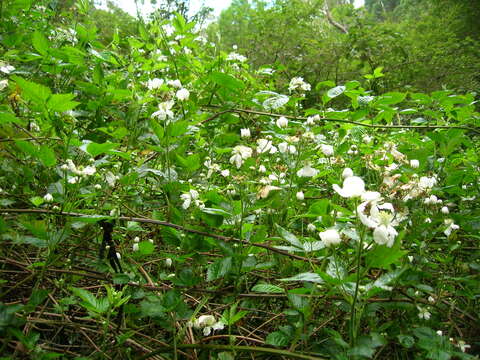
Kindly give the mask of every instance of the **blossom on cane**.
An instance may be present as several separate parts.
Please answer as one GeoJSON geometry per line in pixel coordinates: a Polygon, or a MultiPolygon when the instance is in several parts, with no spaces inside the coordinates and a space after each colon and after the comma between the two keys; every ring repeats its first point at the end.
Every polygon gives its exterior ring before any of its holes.
{"type": "Polygon", "coordinates": [[[240,145],[238,145],[233,148],[233,154],[230,158],[229,160],[231,164],[235,164],[238,170],[239,167],[240,168],[244,161],[252,156],[253,150],[250,148],[246,146],[240,145]]]}
{"type": "Polygon", "coordinates": [[[328,157],[332,156],[334,154],[334,150],[333,146],[324,144],[321,145],[321,150],[324,155],[328,157]]]}
{"type": "Polygon", "coordinates": [[[340,235],[337,230],[333,229],[330,229],[319,233],[319,236],[326,247],[328,247],[332,245],[337,245],[341,242],[341,238],[340,235]]]}
{"type": "Polygon", "coordinates": [[[393,226],[398,224],[394,219],[394,210],[392,204],[389,203],[379,204],[375,201],[363,201],[357,208],[357,213],[360,220],[365,226],[374,229],[373,236],[375,242],[380,245],[385,245],[388,247],[392,247],[394,243],[396,235],[398,234],[396,230],[393,226]],[[368,214],[366,212],[367,205],[370,205],[370,210],[368,214]]]}
{"type": "Polygon", "coordinates": [[[347,167],[347,168],[344,169],[342,173],[342,176],[344,179],[350,177],[354,175],[352,174],[354,174],[352,169],[347,167]]]}
{"type": "Polygon", "coordinates": [[[182,208],[186,210],[187,209],[190,207],[192,200],[197,200],[199,196],[199,194],[196,190],[192,189],[188,191],[190,192],[185,193],[180,196],[181,200],[183,200],[182,208]]]}
{"type": "Polygon", "coordinates": [[[307,164],[299,170],[297,172],[297,176],[300,177],[313,177],[317,175],[319,171],[318,169],[312,168],[310,164],[307,164]]]}
{"type": "Polygon", "coordinates": [[[286,117],[282,116],[277,119],[276,124],[279,128],[284,128],[288,127],[288,119],[286,117]]]}
{"type": "Polygon", "coordinates": [[[333,189],[341,196],[347,198],[360,197],[365,191],[365,185],[364,180],[359,177],[355,176],[351,176],[344,179],[342,189],[336,184],[333,185],[333,189]]]}
{"type": "Polygon", "coordinates": [[[224,328],[224,323],[220,321],[216,321],[215,317],[211,315],[202,315],[197,319],[193,322],[193,326],[198,329],[203,329],[203,332],[204,336],[209,336],[212,331],[225,329],[224,328]]]}
{"type": "Polygon", "coordinates": [[[188,99],[190,95],[190,93],[187,89],[183,88],[176,92],[176,96],[179,100],[183,101],[188,99]]]}
{"type": "Polygon", "coordinates": [[[151,117],[157,118],[160,120],[164,120],[168,118],[173,118],[173,113],[171,110],[172,106],[173,108],[174,102],[172,101],[167,101],[159,104],[158,107],[159,110],[153,113],[151,117]]]}
{"type": "Polygon", "coordinates": [[[251,133],[249,128],[244,128],[240,129],[240,136],[243,138],[247,138],[251,137],[251,133]]]}

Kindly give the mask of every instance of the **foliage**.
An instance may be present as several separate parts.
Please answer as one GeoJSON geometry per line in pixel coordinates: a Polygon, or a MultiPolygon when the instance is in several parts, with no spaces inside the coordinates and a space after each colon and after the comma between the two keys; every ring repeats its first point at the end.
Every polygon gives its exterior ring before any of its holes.
{"type": "MultiPolygon", "coordinates": [[[[480,119],[474,94],[439,89],[430,93],[403,89],[381,92],[396,77],[377,63],[356,80],[324,76],[306,61],[304,73],[289,56],[271,59],[260,68],[240,50],[224,52],[208,42],[197,27],[178,13],[170,19],[132,20],[123,32],[109,33],[100,14],[85,0],[68,4],[71,13],[49,1],[8,0],[1,11],[0,170],[0,323],[1,353],[4,358],[182,358],[245,359],[249,358],[358,359],[416,358],[421,359],[474,359],[478,351],[479,252],[479,149],[480,119]],[[310,84],[309,76],[320,77],[310,84]]],[[[227,15],[235,18],[239,6],[248,10],[256,27],[266,16],[284,30],[283,14],[297,13],[306,31],[310,2],[281,2],[269,6],[259,1],[253,6],[239,0],[227,15]]],[[[361,29],[370,19],[330,46],[343,50],[344,41],[372,41],[361,29]]],[[[347,18],[356,11],[346,3],[332,15],[347,18]]],[[[262,35],[250,39],[280,41],[279,36],[262,35]]],[[[285,29],[284,36],[294,38],[296,29],[285,29]]],[[[256,43],[259,54],[269,52],[256,43]]],[[[325,31],[335,32],[324,22],[325,31]]]]}

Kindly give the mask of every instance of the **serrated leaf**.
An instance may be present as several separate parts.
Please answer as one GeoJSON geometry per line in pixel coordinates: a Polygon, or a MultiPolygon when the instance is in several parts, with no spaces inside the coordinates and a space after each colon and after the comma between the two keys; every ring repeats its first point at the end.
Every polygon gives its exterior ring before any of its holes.
{"type": "Polygon", "coordinates": [[[162,126],[154,119],[150,119],[150,126],[159,140],[160,140],[163,138],[164,134],[164,130],[162,126]]]}
{"type": "Polygon", "coordinates": [[[118,147],[120,144],[116,143],[112,143],[108,142],[99,144],[97,143],[91,142],[93,143],[89,143],[86,147],[86,151],[93,157],[95,157],[103,153],[107,153],[112,150],[118,147]]]}
{"type": "Polygon", "coordinates": [[[259,293],[284,293],[284,289],[278,286],[270,284],[256,284],[251,290],[251,291],[259,293]]]}
{"type": "Polygon", "coordinates": [[[155,248],[154,244],[153,244],[149,241],[143,241],[139,243],[139,253],[141,253],[143,255],[149,255],[153,253],[155,248]]]}
{"type": "Polygon", "coordinates": [[[289,337],[284,333],[280,331],[276,331],[269,334],[266,339],[266,344],[279,347],[283,347],[288,345],[289,343],[289,337]]]}
{"type": "Polygon", "coordinates": [[[62,112],[70,110],[74,108],[81,103],[75,101],[71,101],[74,97],[76,95],[72,94],[53,94],[49,99],[47,103],[47,107],[48,109],[53,111],[62,112]]]}
{"type": "Polygon", "coordinates": [[[42,33],[37,30],[33,33],[32,40],[32,44],[34,47],[40,54],[45,56],[47,54],[49,46],[49,42],[47,38],[45,37],[43,33],[42,33]]]}
{"type": "Polygon", "coordinates": [[[6,124],[9,123],[14,123],[22,125],[26,122],[23,120],[18,118],[12,114],[7,112],[0,112],[0,125],[6,124]]]}
{"type": "Polygon", "coordinates": [[[289,102],[289,97],[285,95],[280,94],[276,94],[276,95],[264,101],[262,105],[266,110],[275,110],[280,108],[289,102]]]}
{"type": "Polygon", "coordinates": [[[220,278],[224,276],[231,270],[233,261],[232,262],[232,257],[227,257],[223,259],[220,259],[209,265],[207,272],[207,281],[212,281],[220,278]]]}
{"type": "Polygon", "coordinates": [[[281,237],[287,241],[294,246],[303,250],[303,244],[299,241],[297,237],[283,228],[277,224],[275,226],[281,237]]]}
{"type": "Polygon", "coordinates": [[[23,79],[23,78],[16,76],[12,76],[12,79],[19,85],[22,90],[22,94],[25,98],[30,100],[39,105],[44,104],[51,95],[51,92],[49,88],[43,85],[39,84],[29,81],[23,79]]]}
{"type": "Polygon", "coordinates": [[[235,92],[240,89],[243,89],[246,85],[241,81],[235,78],[230,75],[216,71],[210,75],[211,80],[217,84],[230,90],[235,92]]]}
{"type": "Polygon", "coordinates": [[[334,98],[342,94],[346,89],[346,87],[344,86],[337,86],[333,88],[329,90],[328,89],[327,96],[330,98],[334,98]]]}
{"type": "Polygon", "coordinates": [[[41,161],[46,167],[50,167],[55,166],[57,162],[55,153],[51,148],[46,145],[42,145],[38,153],[38,157],[41,161]]]}
{"type": "Polygon", "coordinates": [[[319,283],[320,284],[325,282],[323,280],[318,274],[309,272],[304,272],[306,273],[301,273],[291,277],[279,279],[279,281],[283,281],[287,282],[296,281],[319,283]]]}

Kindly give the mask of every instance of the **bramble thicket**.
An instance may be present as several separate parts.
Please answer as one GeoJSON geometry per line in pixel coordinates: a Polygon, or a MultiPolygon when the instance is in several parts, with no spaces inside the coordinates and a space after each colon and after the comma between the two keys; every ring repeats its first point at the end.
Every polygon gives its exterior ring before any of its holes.
{"type": "Polygon", "coordinates": [[[91,1],[3,0],[0,4],[0,359],[456,359],[477,359],[480,352],[480,263],[479,156],[480,116],[478,110],[479,28],[473,19],[478,6],[473,0],[459,5],[452,1],[366,1],[366,7],[357,9],[347,1],[236,1],[215,20],[208,20],[208,8],[190,17],[187,1],[164,1],[149,18],[131,17],[111,3],[109,10],[96,9],[91,1]],[[441,16],[439,3],[455,15],[441,16]]]}

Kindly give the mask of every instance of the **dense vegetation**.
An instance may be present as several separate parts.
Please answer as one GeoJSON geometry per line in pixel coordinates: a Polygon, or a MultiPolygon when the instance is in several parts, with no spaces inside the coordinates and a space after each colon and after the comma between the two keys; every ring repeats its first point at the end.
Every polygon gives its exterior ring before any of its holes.
{"type": "Polygon", "coordinates": [[[368,0],[364,8],[355,9],[348,1],[235,1],[218,19],[206,26],[207,8],[189,19],[188,1],[166,1],[147,20],[133,18],[111,3],[109,11],[96,9],[89,0],[2,0],[0,12],[0,359],[337,359],[477,359],[480,352],[479,152],[480,118],[475,91],[480,85],[478,1],[368,0]]]}

